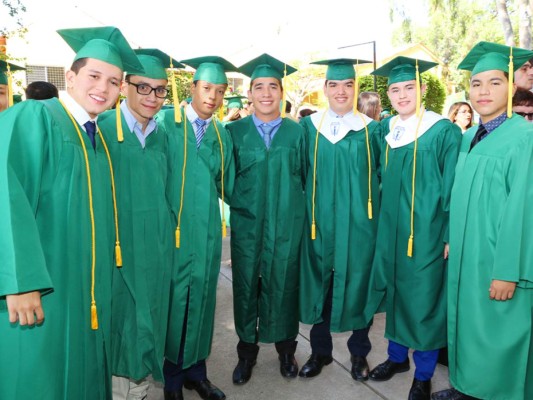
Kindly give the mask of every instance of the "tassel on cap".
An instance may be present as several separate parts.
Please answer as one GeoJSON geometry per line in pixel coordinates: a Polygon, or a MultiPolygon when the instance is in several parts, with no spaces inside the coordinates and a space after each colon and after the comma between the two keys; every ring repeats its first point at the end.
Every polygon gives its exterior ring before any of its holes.
{"type": "Polygon", "coordinates": [[[416,60],[416,67],[415,65],[416,71],[416,116],[418,117],[420,113],[421,101],[421,86],[419,68],[418,64],[418,60],[416,60]]]}
{"type": "MultiPolygon", "coordinates": [[[[172,95],[174,108],[174,112],[175,122],[177,123],[181,123],[181,112],[180,108],[179,103],[177,88],[174,69],[171,72],[171,81],[172,95]]],[[[172,68],[172,63],[171,66],[172,68]]]]}
{"type": "Polygon", "coordinates": [[[120,107],[120,98],[117,99],[115,110],[116,112],[116,118],[117,138],[118,142],[123,142],[124,140],[123,133],[121,116],[120,107]]]}
{"type": "Polygon", "coordinates": [[[7,78],[8,82],[7,86],[8,96],[8,107],[9,107],[13,106],[14,102],[13,96],[12,81],[12,77],[9,65],[7,62],[7,78]]]}
{"type": "Polygon", "coordinates": [[[513,89],[514,73],[513,51],[513,50],[512,46],[511,48],[510,46],[509,65],[509,76],[508,81],[509,79],[508,92],[507,117],[511,119],[513,111],[512,108],[513,89]]]}

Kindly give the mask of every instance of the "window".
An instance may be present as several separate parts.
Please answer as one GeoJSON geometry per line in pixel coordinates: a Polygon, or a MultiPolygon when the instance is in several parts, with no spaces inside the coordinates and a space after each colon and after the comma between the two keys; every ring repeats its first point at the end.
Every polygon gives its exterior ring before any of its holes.
{"type": "Polygon", "coordinates": [[[65,71],[63,67],[40,66],[34,65],[28,65],[26,68],[26,80],[27,84],[31,83],[35,81],[45,81],[49,82],[53,84],[60,90],[66,90],[65,71]]]}

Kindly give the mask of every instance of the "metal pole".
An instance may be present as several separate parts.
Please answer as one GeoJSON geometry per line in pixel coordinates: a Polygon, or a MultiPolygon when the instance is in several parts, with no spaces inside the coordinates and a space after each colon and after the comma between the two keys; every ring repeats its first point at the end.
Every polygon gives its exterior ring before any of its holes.
{"type": "MultiPolygon", "coordinates": [[[[376,69],[376,41],[373,41],[373,67],[375,71],[376,69]]],[[[377,79],[376,75],[373,75],[373,82],[374,92],[377,92],[377,86],[376,79],[377,79]]]]}

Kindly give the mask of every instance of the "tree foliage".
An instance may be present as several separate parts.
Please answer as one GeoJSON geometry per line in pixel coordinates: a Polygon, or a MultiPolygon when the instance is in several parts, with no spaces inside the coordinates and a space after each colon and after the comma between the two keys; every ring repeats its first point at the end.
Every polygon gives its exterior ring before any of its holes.
{"type": "Polygon", "coordinates": [[[3,9],[1,11],[0,16],[6,15],[6,19],[2,18],[2,22],[0,26],[0,36],[10,37],[16,35],[23,36],[26,31],[23,21],[23,15],[26,11],[26,8],[23,4],[21,0],[2,0],[3,9]],[[14,23],[14,25],[7,23],[9,22],[14,23]],[[7,18],[8,15],[9,21],[7,18]]]}

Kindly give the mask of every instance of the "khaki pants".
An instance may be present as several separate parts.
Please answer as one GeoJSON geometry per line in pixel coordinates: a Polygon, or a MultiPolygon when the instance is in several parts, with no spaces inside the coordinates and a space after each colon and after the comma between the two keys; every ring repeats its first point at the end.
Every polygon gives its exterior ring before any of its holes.
{"type": "Polygon", "coordinates": [[[146,378],[138,381],[133,381],[128,378],[116,376],[112,376],[112,382],[113,400],[141,400],[146,399],[149,387],[149,383],[146,378]]]}

